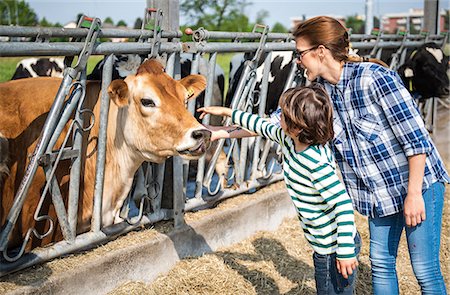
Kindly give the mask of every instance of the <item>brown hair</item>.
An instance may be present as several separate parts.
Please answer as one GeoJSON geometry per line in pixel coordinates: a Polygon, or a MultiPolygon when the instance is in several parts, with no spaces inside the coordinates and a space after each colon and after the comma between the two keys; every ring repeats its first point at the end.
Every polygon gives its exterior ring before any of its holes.
{"type": "Polygon", "coordinates": [[[322,85],[318,83],[312,83],[311,85],[301,87],[291,88],[284,92],[280,99],[280,105],[287,128],[290,133],[295,129],[300,130],[298,138],[301,143],[310,144],[324,144],[331,140],[334,136],[333,127],[333,117],[331,101],[326,91],[322,85]]]}
{"type": "Polygon", "coordinates": [[[307,20],[299,24],[294,30],[293,35],[296,39],[301,38],[308,40],[311,46],[317,46],[322,45],[330,50],[335,60],[347,62],[359,62],[368,61],[376,63],[388,68],[386,63],[378,59],[371,58],[367,59],[362,57],[348,55],[349,47],[349,36],[346,28],[337,20],[331,17],[325,16],[319,16],[307,20]]]}

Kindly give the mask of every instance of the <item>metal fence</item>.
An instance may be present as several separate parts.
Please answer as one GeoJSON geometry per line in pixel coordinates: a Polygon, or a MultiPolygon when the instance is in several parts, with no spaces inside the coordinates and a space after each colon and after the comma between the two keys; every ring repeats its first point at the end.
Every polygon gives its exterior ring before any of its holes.
{"type": "MultiPolygon", "coordinates": [[[[223,199],[256,189],[283,179],[279,165],[280,159],[275,145],[262,139],[220,140],[208,157],[203,157],[197,162],[188,162],[176,156],[169,165],[145,163],[136,173],[135,183],[123,212],[127,215],[126,221],[105,228],[101,227],[101,203],[106,150],[106,132],[108,103],[107,88],[111,81],[114,54],[135,54],[151,56],[164,55],[166,60],[166,72],[179,79],[179,54],[186,51],[193,54],[191,73],[198,73],[200,58],[209,55],[204,106],[212,104],[214,75],[218,54],[233,52],[251,53],[245,63],[244,69],[231,102],[231,107],[248,110],[254,107],[253,94],[258,90],[259,96],[257,112],[264,117],[269,80],[271,57],[278,51],[295,51],[295,45],[290,34],[269,33],[266,26],[256,26],[252,32],[211,32],[201,28],[193,32],[193,42],[180,43],[181,31],[161,31],[158,25],[161,15],[160,11],[154,11],[153,27],[143,27],[139,30],[102,29],[100,19],[88,19],[87,25],[81,21],[76,29],[18,27],[0,26],[0,36],[22,41],[0,42],[0,56],[66,56],[66,70],[60,88],[50,111],[38,144],[29,162],[14,203],[0,234],[0,247],[3,257],[0,263],[0,276],[69,253],[88,248],[112,239],[139,226],[164,220],[174,220],[175,228],[184,225],[184,212],[208,207],[223,199]],[[81,137],[75,137],[73,144],[56,151],[54,146],[65,125],[70,123],[72,134],[85,132],[81,118],[83,112],[90,112],[80,107],[86,85],[86,65],[89,55],[105,55],[101,95],[102,111],[100,115],[100,127],[94,197],[94,206],[91,231],[77,235],[77,217],[81,158],[81,137]],[[45,167],[47,183],[40,201],[47,197],[47,191],[51,191],[52,202],[58,214],[58,220],[65,239],[51,246],[35,249],[26,254],[24,250],[30,235],[40,236],[34,229],[30,229],[21,249],[8,249],[8,241],[21,210],[33,177],[45,157],[52,162],[45,167]],[[63,157],[73,159],[67,208],[53,173],[63,157]],[[226,173],[221,176],[214,172],[219,159],[225,159],[226,173]],[[260,90],[256,88],[256,70],[261,63],[264,65],[260,90]],[[98,38],[130,38],[128,43],[98,42],[98,38]],[[53,37],[67,37],[72,40],[65,42],[49,42],[53,37]],[[172,179],[164,179],[164,171],[173,168],[172,179]],[[172,193],[164,193],[164,187],[171,187],[172,193]],[[68,104],[64,104],[68,93],[72,93],[68,104]],[[76,65],[71,66],[74,56],[78,57],[76,65]],[[75,121],[69,119],[75,113],[75,121]],[[189,177],[190,172],[195,172],[193,177],[189,177]]],[[[400,34],[392,35],[351,35],[352,49],[359,49],[359,54],[384,59],[394,71],[402,64],[410,51],[428,41],[433,41],[443,46],[447,41],[447,35],[436,36],[400,34]]],[[[304,83],[303,73],[293,60],[283,89],[304,83]]],[[[188,109],[195,113],[195,102],[189,102],[188,109]]],[[[201,123],[209,125],[210,119],[207,115],[201,123]]],[[[50,217],[39,215],[39,207],[34,219],[50,217]]]]}

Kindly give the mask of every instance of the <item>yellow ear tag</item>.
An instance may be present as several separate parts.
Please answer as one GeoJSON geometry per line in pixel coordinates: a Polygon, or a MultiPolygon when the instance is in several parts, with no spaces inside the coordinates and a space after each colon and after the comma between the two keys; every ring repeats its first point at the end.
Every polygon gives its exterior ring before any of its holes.
{"type": "Polygon", "coordinates": [[[195,92],[193,88],[189,87],[187,90],[187,99],[191,98],[194,94],[195,92]]]}

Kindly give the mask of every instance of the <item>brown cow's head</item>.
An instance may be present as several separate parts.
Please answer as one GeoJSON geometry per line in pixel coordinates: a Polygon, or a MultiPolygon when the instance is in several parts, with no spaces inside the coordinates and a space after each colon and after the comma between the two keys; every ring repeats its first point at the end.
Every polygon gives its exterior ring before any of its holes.
{"type": "Polygon", "coordinates": [[[186,101],[194,98],[206,88],[206,81],[204,77],[199,75],[190,75],[177,82],[165,73],[161,64],[155,60],[151,59],[146,61],[140,66],[136,75],[129,76],[124,80],[114,80],[109,87],[108,92],[110,97],[118,107],[116,124],[121,124],[122,128],[115,128],[115,145],[119,147],[124,144],[128,147],[134,149],[145,161],[160,162],[173,155],[179,155],[187,159],[194,159],[204,154],[209,146],[211,133],[195,120],[185,107],[186,101]]]}

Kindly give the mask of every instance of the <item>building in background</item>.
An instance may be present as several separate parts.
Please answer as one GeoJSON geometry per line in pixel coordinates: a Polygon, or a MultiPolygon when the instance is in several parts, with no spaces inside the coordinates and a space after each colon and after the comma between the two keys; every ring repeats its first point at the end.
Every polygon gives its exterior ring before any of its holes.
{"type": "MultiPolygon", "coordinates": [[[[408,31],[412,33],[417,33],[421,31],[423,25],[424,13],[424,9],[411,9],[407,12],[403,13],[391,13],[383,15],[381,23],[383,31],[390,33],[395,33],[399,30],[404,30],[408,31]]],[[[445,20],[446,10],[440,10],[439,15],[439,26],[438,24],[439,31],[443,31],[445,27],[445,20]]]]}

